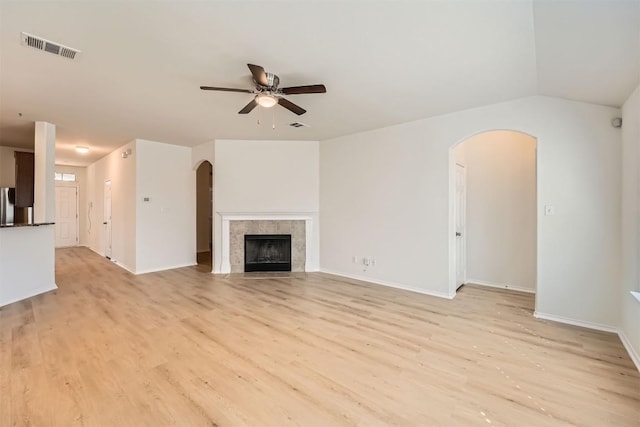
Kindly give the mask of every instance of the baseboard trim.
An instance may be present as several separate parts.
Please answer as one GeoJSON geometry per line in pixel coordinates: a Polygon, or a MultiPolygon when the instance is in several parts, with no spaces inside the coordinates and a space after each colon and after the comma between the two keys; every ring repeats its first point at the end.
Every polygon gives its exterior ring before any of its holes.
{"type": "Polygon", "coordinates": [[[534,317],[541,319],[582,327],[590,329],[613,333],[617,333],[619,332],[617,328],[608,325],[604,325],[596,323],[584,321],[543,313],[536,311],[534,313],[534,317]]]}
{"type": "Polygon", "coordinates": [[[107,259],[107,261],[109,261],[119,267],[127,271],[132,274],[136,274],[135,270],[127,265],[123,263],[122,263],[114,258],[107,258],[104,252],[102,252],[90,246],[86,246],[95,253],[102,257],[107,259]]]}
{"type": "Polygon", "coordinates": [[[368,277],[350,274],[321,268],[318,271],[323,273],[370,283],[407,291],[413,292],[445,299],[453,299],[455,296],[455,292],[451,294],[415,288],[401,284],[378,280],[368,277]]]}
{"type": "Polygon", "coordinates": [[[171,266],[152,269],[149,269],[133,272],[137,275],[163,271],[176,269],[181,268],[196,266],[197,262],[193,261],[195,262],[190,262],[182,264],[179,264],[171,266]]]}
{"type": "Polygon", "coordinates": [[[95,253],[103,257],[105,256],[104,252],[102,252],[96,249],[91,246],[87,245],[86,247],[95,253]]]}
{"type": "Polygon", "coordinates": [[[631,343],[626,336],[623,331],[618,331],[618,335],[622,343],[634,364],[640,373],[640,355],[636,352],[631,343]]]}
{"type": "Polygon", "coordinates": [[[54,282],[54,284],[40,288],[39,288],[28,294],[19,298],[17,298],[2,302],[0,302],[0,307],[2,307],[21,301],[34,297],[38,295],[58,289],[57,285],[54,282]]]}
{"type": "MultiPolygon", "coordinates": [[[[162,271],[187,267],[196,266],[197,262],[196,261],[165,267],[155,269],[151,269],[136,271],[132,268],[124,264],[117,260],[113,258],[109,260],[116,265],[131,273],[135,275],[145,274],[150,273],[162,271]]],[[[105,257],[104,253],[102,253],[89,246],[86,246],[91,250],[100,256],[105,257]]]]}
{"type": "Polygon", "coordinates": [[[127,265],[120,262],[112,258],[111,259],[107,259],[117,266],[123,269],[132,274],[137,274],[134,270],[127,265]]]}
{"type": "Polygon", "coordinates": [[[480,280],[472,279],[466,279],[466,283],[470,284],[474,284],[482,286],[502,289],[528,293],[535,294],[537,291],[527,288],[525,288],[504,284],[488,282],[480,280]]]}

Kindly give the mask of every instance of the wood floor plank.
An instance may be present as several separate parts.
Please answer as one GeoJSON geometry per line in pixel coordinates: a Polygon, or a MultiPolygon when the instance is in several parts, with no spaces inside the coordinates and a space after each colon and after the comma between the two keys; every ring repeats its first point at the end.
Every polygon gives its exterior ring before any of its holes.
{"type": "Polygon", "coordinates": [[[206,268],[194,267],[134,276],[85,248],[69,248],[56,251],[56,291],[0,308],[0,426],[146,426],[175,425],[241,426],[436,425],[504,426],[523,425],[640,426],[640,376],[616,335],[533,318],[534,297],[529,294],[465,285],[454,300],[440,299],[320,273],[264,275],[211,275],[206,268]]]}

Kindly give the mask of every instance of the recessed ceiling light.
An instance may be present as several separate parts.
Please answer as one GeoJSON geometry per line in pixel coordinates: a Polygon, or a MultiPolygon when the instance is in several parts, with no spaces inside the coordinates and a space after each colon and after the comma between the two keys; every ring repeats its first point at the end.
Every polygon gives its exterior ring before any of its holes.
{"type": "Polygon", "coordinates": [[[83,154],[85,154],[89,152],[89,148],[88,147],[80,146],[76,146],[75,148],[76,152],[83,154]]]}

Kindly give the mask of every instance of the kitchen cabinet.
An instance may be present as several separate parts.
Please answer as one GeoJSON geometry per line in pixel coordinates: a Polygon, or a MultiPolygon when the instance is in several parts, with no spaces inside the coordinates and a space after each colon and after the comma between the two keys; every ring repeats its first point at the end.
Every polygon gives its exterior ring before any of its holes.
{"type": "Polygon", "coordinates": [[[15,185],[16,191],[15,206],[24,208],[33,206],[34,200],[34,153],[15,151],[15,185]]]}

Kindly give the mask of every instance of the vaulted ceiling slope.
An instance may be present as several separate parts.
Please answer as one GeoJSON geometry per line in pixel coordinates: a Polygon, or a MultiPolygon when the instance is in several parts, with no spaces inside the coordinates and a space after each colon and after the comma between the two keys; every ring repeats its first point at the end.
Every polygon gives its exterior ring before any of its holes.
{"type": "Polygon", "coordinates": [[[541,94],[619,107],[640,80],[640,0],[387,1],[268,1],[164,2],[22,1],[0,2],[0,145],[21,146],[32,144],[32,121],[43,120],[58,125],[57,161],[87,164],[135,137],[190,146],[217,138],[248,139],[323,139],[532,95],[541,94]],[[257,110],[248,115],[236,114],[251,98],[250,94],[200,91],[199,85],[251,88],[248,63],[258,64],[279,75],[283,86],[324,83],[329,91],[321,95],[295,95],[294,101],[309,111],[299,118],[285,109],[257,110]],[[19,35],[24,31],[83,51],[74,61],[22,46],[19,35]],[[81,160],[72,152],[75,145],[90,145],[93,153],[81,160]],[[294,129],[287,124],[299,120],[312,126],[294,129]],[[255,124],[261,113],[263,125],[255,124]]]}

